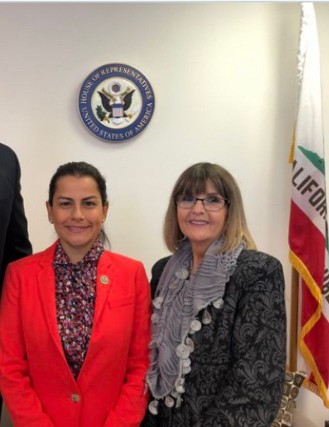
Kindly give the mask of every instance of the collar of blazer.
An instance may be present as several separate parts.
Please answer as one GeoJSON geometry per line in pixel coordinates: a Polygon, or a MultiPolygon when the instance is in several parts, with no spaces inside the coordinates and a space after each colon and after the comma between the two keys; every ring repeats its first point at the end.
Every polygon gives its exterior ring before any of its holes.
{"type": "MultiPolygon", "coordinates": [[[[42,252],[33,256],[39,258],[38,264],[40,269],[37,273],[37,283],[38,291],[42,304],[43,312],[56,345],[65,358],[57,326],[56,310],[55,291],[55,276],[52,264],[58,240],[54,244],[42,252]]],[[[112,261],[110,251],[104,251],[99,260],[97,268],[96,291],[96,299],[94,317],[94,328],[99,320],[109,297],[111,288],[116,276],[117,269],[112,261]]]]}

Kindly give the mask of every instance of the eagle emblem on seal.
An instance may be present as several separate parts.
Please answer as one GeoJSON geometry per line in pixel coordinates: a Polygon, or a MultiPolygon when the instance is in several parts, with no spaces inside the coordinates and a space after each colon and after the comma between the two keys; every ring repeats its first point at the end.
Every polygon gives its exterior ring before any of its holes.
{"type": "Polygon", "coordinates": [[[109,83],[107,91],[103,86],[97,93],[100,97],[101,103],[103,105],[97,105],[96,110],[97,116],[102,122],[106,121],[110,124],[116,125],[120,125],[124,120],[129,121],[139,109],[135,107],[133,110],[129,111],[132,104],[132,100],[135,90],[126,85],[120,81],[116,81],[109,83]]]}

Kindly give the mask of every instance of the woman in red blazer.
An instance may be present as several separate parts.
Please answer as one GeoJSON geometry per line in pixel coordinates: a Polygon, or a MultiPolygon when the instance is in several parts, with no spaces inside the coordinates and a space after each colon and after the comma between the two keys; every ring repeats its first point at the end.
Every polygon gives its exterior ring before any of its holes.
{"type": "Polygon", "coordinates": [[[15,427],[138,427],[145,412],[147,403],[145,376],[149,364],[148,349],[150,334],[150,291],[143,265],[139,262],[105,250],[100,238],[108,207],[105,181],[96,168],[84,162],[75,162],[60,166],[51,180],[47,205],[49,220],[53,224],[60,239],[43,252],[25,258],[9,265],[6,275],[0,317],[0,388],[15,427]]]}

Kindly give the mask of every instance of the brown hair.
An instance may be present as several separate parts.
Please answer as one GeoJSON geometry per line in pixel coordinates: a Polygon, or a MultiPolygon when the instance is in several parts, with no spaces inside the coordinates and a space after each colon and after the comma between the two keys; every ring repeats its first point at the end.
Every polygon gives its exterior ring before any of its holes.
{"type": "Polygon", "coordinates": [[[176,183],[171,194],[164,222],[164,240],[168,249],[172,252],[176,251],[184,237],[179,227],[177,216],[177,209],[176,200],[179,195],[190,194],[197,195],[205,192],[208,180],[212,182],[221,196],[228,200],[227,205],[228,212],[225,227],[225,242],[221,249],[221,253],[235,249],[244,239],[248,249],[254,249],[256,246],[247,225],[240,189],[232,175],[224,168],[216,164],[203,162],[192,165],[181,174],[176,183]]]}

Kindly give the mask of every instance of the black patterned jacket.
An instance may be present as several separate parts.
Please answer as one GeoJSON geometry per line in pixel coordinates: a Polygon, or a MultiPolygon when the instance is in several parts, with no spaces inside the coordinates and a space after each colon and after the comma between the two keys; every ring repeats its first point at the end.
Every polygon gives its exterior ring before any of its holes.
{"type": "MultiPolygon", "coordinates": [[[[245,250],[239,255],[237,267],[226,288],[224,299],[225,304],[221,311],[211,306],[207,308],[213,319],[209,325],[203,325],[201,330],[191,336],[195,345],[195,351],[190,355],[192,371],[186,375],[182,407],[169,410],[161,400],[159,407],[159,414],[155,416],[147,412],[142,427],[270,427],[279,408],[285,376],[286,348],[286,319],[284,295],[284,280],[282,267],[279,261],[270,255],[254,250],[245,250]]],[[[151,283],[153,294],[165,265],[170,257],[159,260],[153,267],[151,283]]]]}

